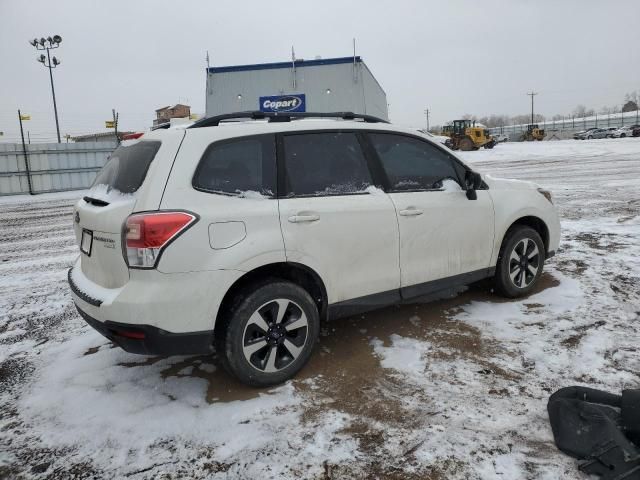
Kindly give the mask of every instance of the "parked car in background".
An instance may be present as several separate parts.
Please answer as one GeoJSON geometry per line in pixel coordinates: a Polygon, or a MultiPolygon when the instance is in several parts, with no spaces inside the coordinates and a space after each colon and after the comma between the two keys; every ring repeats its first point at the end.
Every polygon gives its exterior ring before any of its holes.
{"type": "Polygon", "coordinates": [[[497,133],[492,135],[496,143],[501,143],[506,142],[509,140],[509,136],[506,134],[501,133],[497,133]]]}
{"type": "Polygon", "coordinates": [[[618,127],[609,127],[606,129],[606,138],[613,138],[613,133],[618,130],[618,127]]]}
{"type": "MultiPolygon", "coordinates": [[[[582,140],[589,139],[596,139],[607,138],[609,131],[606,129],[599,129],[593,128],[595,129],[590,129],[578,135],[577,134],[577,138],[582,140]]],[[[573,136],[576,138],[576,135],[573,136]]]]}
{"type": "Polygon", "coordinates": [[[210,354],[215,350],[225,368],[247,384],[263,387],[283,382],[297,373],[307,362],[318,339],[321,321],[355,314],[488,278],[502,295],[513,299],[531,293],[540,279],[545,261],[557,251],[560,237],[559,218],[550,193],[531,182],[504,180],[481,175],[432,137],[361,114],[257,114],[245,112],[203,119],[185,129],[155,130],[115,150],[84,197],[75,206],[72,219],[80,256],[67,274],[74,302],[85,321],[108,339],[130,352],[151,355],[210,354]]]}
{"type": "Polygon", "coordinates": [[[637,126],[625,126],[619,128],[612,132],[611,137],[614,138],[618,138],[631,137],[633,133],[633,129],[637,126]]]}
{"type": "Polygon", "coordinates": [[[589,129],[588,129],[576,132],[573,136],[574,139],[583,140],[584,140],[589,133],[595,130],[598,130],[595,128],[591,128],[589,129]]]}

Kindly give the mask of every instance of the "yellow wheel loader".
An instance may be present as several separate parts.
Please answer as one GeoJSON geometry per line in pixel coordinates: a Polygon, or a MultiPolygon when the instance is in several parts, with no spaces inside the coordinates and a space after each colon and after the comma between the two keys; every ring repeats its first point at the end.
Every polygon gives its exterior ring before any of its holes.
{"type": "Polygon", "coordinates": [[[527,127],[527,131],[523,133],[520,137],[520,141],[532,141],[536,140],[541,142],[545,136],[545,132],[544,129],[540,129],[538,124],[529,124],[527,127]]]}
{"type": "Polygon", "coordinates": [[[472,124],[471,120],[454,120],[451,126],[443,127],[443,135],[450,137],[444,144],[453,150],[460,150],[464,151],[477,150],[482,147],[489,149],[493,148],[496,142],[486,129],[475,126],[475,122],[472,124]],[[445,132],[445,127],[448,130],[445,132]]]}

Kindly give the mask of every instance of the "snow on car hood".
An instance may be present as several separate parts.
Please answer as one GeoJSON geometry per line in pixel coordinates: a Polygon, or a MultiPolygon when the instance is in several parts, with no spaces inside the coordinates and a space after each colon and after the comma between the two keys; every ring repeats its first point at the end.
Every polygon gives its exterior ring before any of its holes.
{"type": "Polygon", "coordinates": [[[482,175],[483,179],[491,189],[516,190],[532,190],[540,188],[539,185],[533,182],[513,179],[496,178],[489,175],[482,175]]]}

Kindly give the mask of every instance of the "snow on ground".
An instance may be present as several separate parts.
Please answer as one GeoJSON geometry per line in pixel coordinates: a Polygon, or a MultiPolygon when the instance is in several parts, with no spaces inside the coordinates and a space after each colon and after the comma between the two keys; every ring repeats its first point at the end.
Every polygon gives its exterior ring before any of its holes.
{"type": "Polygon", "coordinates": [[[553,443],[546,413],[547,396],[561,386],[577,384],[612,390],[639,386],[640,254],[640,139],[501,144],[490,150],[463,153],[464,159],[481,173],[534,181],[552,190],[562,217],[563,236],[560,250],[547,266],[537,292],[527,298],[507,302],[481,285],[436,302],[389,308],[325,325],[319,346],[309,364],[294,381],[270,390],[254,390],[238,384],[221,370],[215,358],[205,356],[160,358],[131,355],[115,347],[83,323],[73,308],[66,282],[67,270],[77,256],[71,225],[72,202],[84,192],[0,198],[0,477],[44,478],[79,477],[186,478],[411,478],[452,479],[581,478],[574,461],[558,452],[553,443]]]}

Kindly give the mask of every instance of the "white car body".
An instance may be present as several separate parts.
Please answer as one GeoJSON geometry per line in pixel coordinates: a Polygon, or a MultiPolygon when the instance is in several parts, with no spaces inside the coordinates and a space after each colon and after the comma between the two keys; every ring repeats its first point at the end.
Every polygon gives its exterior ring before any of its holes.
{"type": "Polygon", "coordinates": [[[387,124],[343,120],[307,119],[282,123],[257,121],[231,123],[213,127],[155,131],[144,135],[140,142],[162,142],[138,191],[122,196],[97,184],[86,197],[105,201],[107,206],[80,199],[74,208],[74,227],[79,246],[91,231],[92,241],[69,272],[74,301],[84,318],[112,340],[121,328],[139,327],[152,328],[153,345],[137,345],[134,333],[117,341],[123,348],[140,353],[168,353],[194,353],[208,351],[225,295],[246,277],[269,269],[295,267],[311,274],[320,284],[321,317],[338,316],[381,306],[449,286],[471,282],[493,275],[504,235],[515,222],[539,226],[548,257],[558,249],[560,234],[557,210],[534,183],[483,177],[484,186],[476,191],[478,200],[468,200],[466,190],[454,181],[439,190],[387,192],[373,186],[358,194],[269,198],[254,192],[226,195],[197,190],[191,182],[206,149],[215,142],[255,135],[312,131],[389,132],[410,136],[438,147],[466,168],[455,155],[428,136],[387,124]],[[162,250],[155,268],[129,268],[125,256],[125,221],[131,213],[167,211],[193,212],[193,223],[162,250]]]}
{"type": "Polygon", "coordinates": [[[611,137],[616,138],[632,137],[633,135],[633,126],[626,126],[618,128],[611,133],[611,137]]]}

